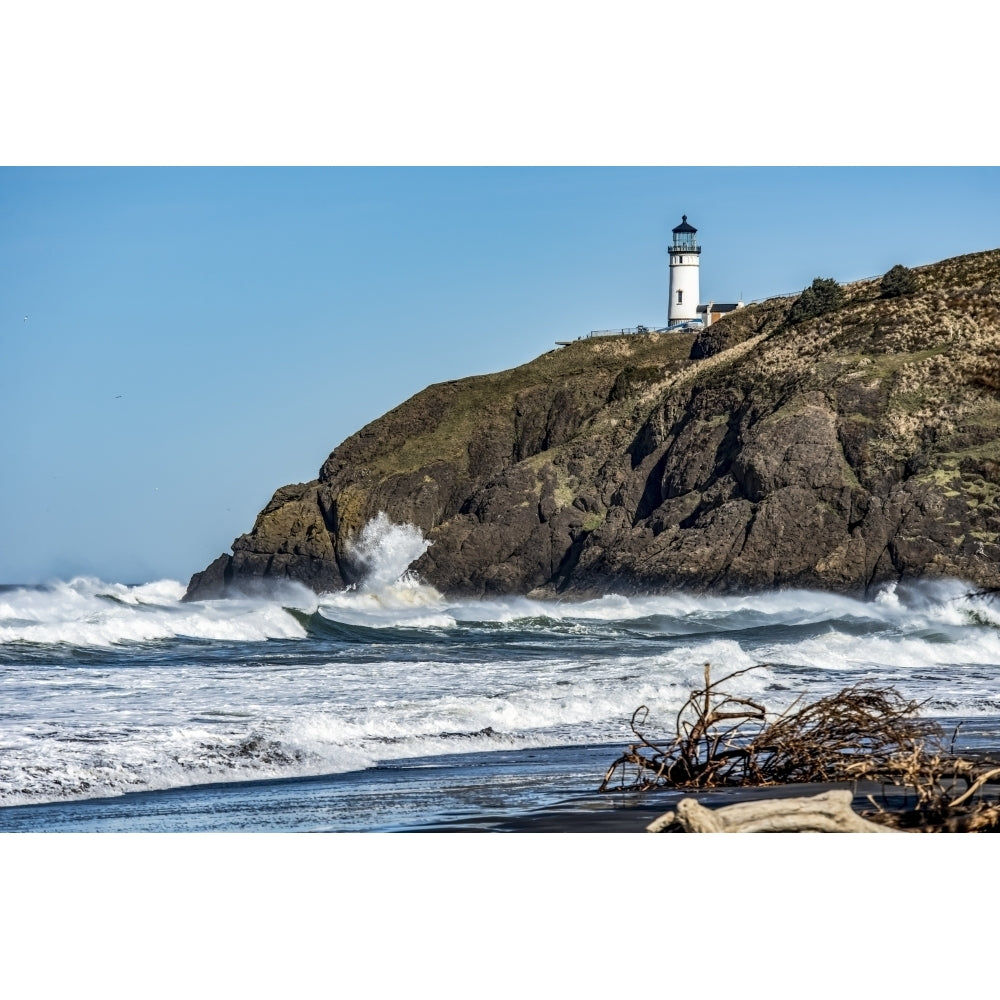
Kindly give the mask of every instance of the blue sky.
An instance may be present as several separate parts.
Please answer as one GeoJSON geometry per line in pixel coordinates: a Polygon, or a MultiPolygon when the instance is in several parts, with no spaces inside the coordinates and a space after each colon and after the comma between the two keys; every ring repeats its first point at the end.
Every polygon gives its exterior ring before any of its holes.
{"type": "Polygon", "coordinates": [[[0,167],[0,462],[6,485],[0,496],[0,582],[37,582],[84,573],[129,582],[168,577],[185,580],[231,544],[280,485],[312,479],[329,452],[346,436],[432,382],[513,367],[591,329],[665,323],[667,284],[666,245],[683,212],[700,231],[703,300],[753,299],[800,289],[818,275],[848,280],[999,245],[1000,171],[996,168],[138,168],[48,168],[0,167]]]}

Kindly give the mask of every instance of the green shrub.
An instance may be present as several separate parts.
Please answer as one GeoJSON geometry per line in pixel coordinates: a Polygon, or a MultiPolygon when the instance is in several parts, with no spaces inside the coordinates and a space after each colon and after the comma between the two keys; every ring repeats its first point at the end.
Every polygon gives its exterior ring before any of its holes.
{"type": "Polygon", "coordinates": [[[898,264],[889,269],[883,277],[881,283],[881,298],[891,298],[912,294],[917,290],[918,280],[915,271],[898,264]]]}
{"type": "Polygon", "coordinates": [[[788,322],[793,324],[828,313],[840,307],[843,302],[843,291],[838,282],[831,278],[821,278],[817,277],[808,288],[804,289],[800,296],[791,307],[788,316],[788,322]]]}

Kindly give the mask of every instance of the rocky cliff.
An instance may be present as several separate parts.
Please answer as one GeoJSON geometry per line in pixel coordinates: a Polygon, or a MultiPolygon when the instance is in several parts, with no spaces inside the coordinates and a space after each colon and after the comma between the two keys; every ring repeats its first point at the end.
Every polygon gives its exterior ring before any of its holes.
{"type": "Polygon", "coordinates": [[[350,545],[367,521],[383,510],[393,521],[417,524],[433,543],[413,568],[445,594],[484,595],[515,592],[583,596],[611,591],[648,592],[682,587],[715,590],[801,586],[859,592],[881,582],[908,577],[951,576],[994,588],[1000,581],[1000,249],[919,267],[917,292],[900,298],[881,299],[878,279],[846,285],[843,305],[832,313],[794,324],[786,322],[794,298],[773,299],[735,312],[700,335],[674,334],[582,339],[510,371],[431,386],[343,442],[325,461],[316,480],[279,489],[249,532],[189,583],[188,598],[208,598],[277,578],[300,581],[318,591],[343,588],[360,576],[350,545]]]}

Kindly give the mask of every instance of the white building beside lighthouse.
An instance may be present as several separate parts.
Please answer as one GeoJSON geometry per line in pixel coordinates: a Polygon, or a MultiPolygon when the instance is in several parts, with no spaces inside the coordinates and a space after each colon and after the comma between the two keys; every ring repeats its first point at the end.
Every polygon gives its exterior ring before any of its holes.
{"type": "Polygon", "coordinates": [[[698,319],[699,291],[699,274],[701,247],[696,242],[697,230],[687,222],[687,216],[683,215],[680,225],[673,229],[673,242],[669,249],[669,283],[668,326],[698,319]]]}

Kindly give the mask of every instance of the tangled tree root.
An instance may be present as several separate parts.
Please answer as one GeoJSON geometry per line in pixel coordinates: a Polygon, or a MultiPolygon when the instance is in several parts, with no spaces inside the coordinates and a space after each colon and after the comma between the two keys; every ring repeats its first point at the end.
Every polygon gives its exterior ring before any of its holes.
{"type": "Polygon", "coordinates": [[[897,829],[918,832],[1000,832],[1000,795],[992,800],[985,793],[986,787],[1000,783],[1000,761],[985,759],[970,761],[939,751],[933,752],[925,748],[916,748],[909,757],[900,757],[891,761],[884,767],[863,776],[906,789],[913,797],[913,802],[903,809],[889,809],[870,796],[873,809],[864,813],[869,819],[897,829]]]}
{"type": "MultiPolygon", "coordinates": [[[[797,702],[772,720],[762,704],[727,693],[720,686],[748,671],[742,669],[714,682],[706,663],[704,687],[693,692],[677,714],[673,739],[655,742],[639,730],[648,720],[648,709],[641,705],[632,716],[631,727],[637,739],[607,770],[599,791],[643,791],[655,788],[687,789],[869,780],[907,792],[906,807],[889,809],[870,797],[873,809],[864,811],[866,821],[901,830],[965,832],[1000,830],[1000,799],[990,802],[983,789],[1000,783],[1000,760],[963,760],[944,750],[939,727],[918,717],[919,703],[906,700],[892,687],[853,686],[800,708],[797,702]]],[[[686,823],[675,816],[668,828],[683,829],[686,823]]],[[[684,807],[694,816],[701,807],[696,803],[684,807]]],[[[745,804],[759,811],[762,803],[745,804]]],[[[832,824],[848,822],[843,816],[832,824]]]]}

